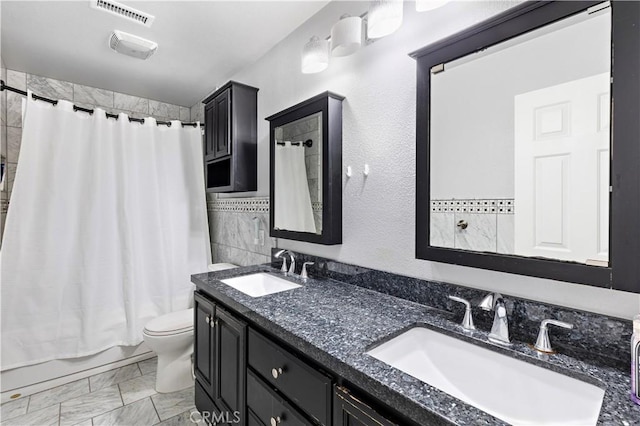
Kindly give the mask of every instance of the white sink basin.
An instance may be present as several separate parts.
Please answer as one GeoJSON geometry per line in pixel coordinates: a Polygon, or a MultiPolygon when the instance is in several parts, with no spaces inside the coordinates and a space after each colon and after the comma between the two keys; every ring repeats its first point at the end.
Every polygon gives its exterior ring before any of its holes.
{"type": "Polygon", "coordinates": [[[596,425],[605,391],[596,386],[443,334],[421,327],[415,327],[371,350],[368,354],[463,401],[511,424],[518,425],[596,425]]]}
{"type": "Polygon", "coordinates": [[[297,284],[267,273],[257,273],[255,274],[220,280],[224,283],[252,297],[258,297],[302,287],[297,284]]]}

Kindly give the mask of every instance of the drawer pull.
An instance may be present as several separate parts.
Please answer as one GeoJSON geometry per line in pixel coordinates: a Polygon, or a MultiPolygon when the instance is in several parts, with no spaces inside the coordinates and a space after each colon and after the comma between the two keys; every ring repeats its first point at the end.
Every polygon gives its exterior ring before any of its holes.
{"type": "Polygon", "coordinates": [[[283,374],[283,369],[281,368],[272,368],[271,373],[274,379],[276,379],[281,375],[283,374]]]}
{"type": "Polygon", "coordinates": [[[208,325],[210,322],[210,316],[208,316],[205,318],[205,321],[208,325]]]}
{"type": "Polygon", "coordinates": [[[271,426],[276,426],[281,422],[281,418],[278,416],[274,417],[272,417],[270,418],[270,422],[271,426]]]}

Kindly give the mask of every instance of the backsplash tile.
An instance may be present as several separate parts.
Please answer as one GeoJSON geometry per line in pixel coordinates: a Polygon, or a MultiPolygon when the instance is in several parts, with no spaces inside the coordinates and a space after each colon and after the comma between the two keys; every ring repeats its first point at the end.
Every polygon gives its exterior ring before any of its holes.
{"type": "MultiPolygon", "coordinates": [[[[508,313],[510,334],[513,340],[531,344],[535,342],[541,321],[548,318],[556,319],[573,324],[574,328],[570,330],[555,328],[550,331],[550,338],[555,349],[559,352],[575,358],[627,372],[629,368],[630,352],[629,344],[632,331],[631,321],[520,298],[503,293],[508,313]]],[[[467,299],[472,303],[474,321],[478,329],[488,332],[491,328],[494,313],[484,311],[476,306],[488,292],[483,290],[442,282],[423,280],[347,264],[324,258],[296,252],[296,263],[301,264],[307,261],[316,262],[308,271],[312,277],[329,278],[355,285],[439,309],[453,321],[461,322],[464,313],[459,304],[448,299],[448,295],[454,295],[467,299]]],[[[271,257],[272,266],[279,267],[282,260],[271,257]]]]}
{"type": "Polygon", "coordinates": [[[248,198],[214,199],[208,201],[208,211],[211,245],[212,243],[212,258],[215,263],[223,262],[237,264],[243,266],[268,262],[271,250],[275,245],[275,239],[269,237],[269,199],[264,197],[248,198]],[[254,219],[258,221],[260,230],[264,235],[264,244],[256,244],[254,227],[255,223],[254,219]]]}

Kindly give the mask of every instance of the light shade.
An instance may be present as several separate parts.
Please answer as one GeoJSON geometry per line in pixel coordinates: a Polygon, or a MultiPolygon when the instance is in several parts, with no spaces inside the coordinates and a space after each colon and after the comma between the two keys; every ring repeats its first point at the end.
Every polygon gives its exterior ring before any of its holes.
{"type": "Polygon", "coordinates": [[[378,38],[386,36],[396,31],[402,25],[403,11],[403,0],[377,0],[370,3],[368,14],[367,33],[367,38],[378,38]]]}
{"type": "Polygon", "coordinates": [[[316,35],[310,39],[310,41],[304,45],[302,56],[302,73],[306,74],[317,73],[327,69],[329,62],[329,40],[320,40],[316,35]]]}
{"type": "Polygon", "coordinates": [[[444,5],[450,1],[451,0],[416,0],[416,10],[420,12],[423,11],[427,11],[435,9],[440,7],[444,5]]]}
{"type": "Polygon", "coordinates": [[[362,43],[362,18],[358,17],[352,17],[348,15],[344,15],[331,29],[331,54],[334,56],[347,56],[359,49],[362,43]]]}

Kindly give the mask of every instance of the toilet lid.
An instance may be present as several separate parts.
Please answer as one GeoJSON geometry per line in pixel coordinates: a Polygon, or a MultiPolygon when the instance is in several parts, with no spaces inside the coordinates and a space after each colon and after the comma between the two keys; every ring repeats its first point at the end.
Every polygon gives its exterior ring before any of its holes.
{"type": "Polygon", "coordinates": [[[149,334],[163,334],[161,335],[169,334],[173,334],[188,331],[193,329],[194,313],[193,308],[169,313],[156,318],[148,322],[145,327],[145,332],[149,334]]]}

